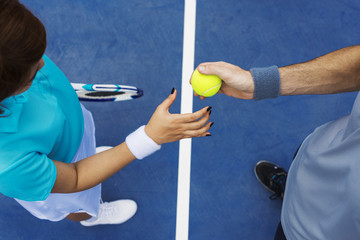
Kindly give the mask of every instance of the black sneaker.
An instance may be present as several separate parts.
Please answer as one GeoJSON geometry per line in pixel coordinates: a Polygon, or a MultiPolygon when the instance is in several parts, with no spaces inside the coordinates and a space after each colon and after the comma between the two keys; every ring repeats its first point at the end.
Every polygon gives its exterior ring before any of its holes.
{"type": "Polygon", "coordinates": [[[272,163],[265,161],[259,161],[256,165],[254,169],[255,175],[261,184],[267,189],[274,194],[269,197],[269,198],[273,200],[279,197],[283,197],[284,192],[285,188],[285,183],[287,175],[287,172],[282,168],[272,163]]]}

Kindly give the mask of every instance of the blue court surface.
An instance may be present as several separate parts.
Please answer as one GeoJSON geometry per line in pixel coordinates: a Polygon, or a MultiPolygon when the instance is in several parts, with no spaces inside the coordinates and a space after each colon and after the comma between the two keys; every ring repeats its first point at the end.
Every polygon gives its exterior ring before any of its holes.
{"type": "MultiPolygon", "coordinates": [[[[179,92],[178,98],[170,109],[172,113],[180,113],[185,1],[151,0],[146,1],[134,0],[64,0],[58,1],[22,0],[42,20],[48,31],[48,48],[46,53],[63,71],[72,82],[128,84],[144,89],[144,97],[132,101],[112,103],[83,103],[87,108],[92,111],[97,129],[97,145],[116,145],[124,141],[125,137],[139,126],[147,123],[156,107],[167,97],[174,86],[179,92]]],[[[234,99],[220,95],[202,101],[194,97],[194,111],[206,106],[213,106],[211,121],[216,122],[211,130],[212,136],[192,140],[189,228],[188,239],[199,240],[272,239],[280,219],[281,200],[269,200],[269,194],[257,181],[252,170],[257,161],[265,159],[275,162],[288,169],[294,153],[305,137],[321,124],[349,113],[356,93],[334,95],[281,97],[274,100],[255,101],[234,99]]],[[[275,1],[259,0],[197,0],[196,18],[195,66],[206,61],[226,61],[247,69],[272,65],[283,66],[309,60],[337,49],[360,43],[360,2],[356,0],[279,0],[275,1]]],[[[36,219],[22,208],[12,199],[0,195],[0,239],[79,239],[166,240],[175,239],[176,221],[179,143],[164,144],[160,151],[143,160],[135,161],[103,184],[103,200],[132,199],[138,203],[138,212],[132,219],[121,225],[86,228],[67,219],[56,223],[36,219]]]]}

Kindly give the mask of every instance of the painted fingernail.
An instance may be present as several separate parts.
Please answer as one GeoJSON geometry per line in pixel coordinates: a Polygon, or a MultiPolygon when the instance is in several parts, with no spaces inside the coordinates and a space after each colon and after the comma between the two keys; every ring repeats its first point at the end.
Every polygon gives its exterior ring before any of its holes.
{"type": "Polygon", "coordinates": [[[209,117],[211,115],[212,111],[210,109],[209,113],[209,117]]]}
{"type": "Polygon", "coordinates": [[[212,127],[214,123],[213,121],[210,125],[210,127],[212,127]]]}
{"type": "Polygon", "coordinates": [[[206,134],[206,137],[211,136],[213,135],[210,134],[206,134]]]}
{"type": "Polygon", "coordinates": [[[175,90],[175,88],[172,88],[171,94],[173,94],[175,90]]]}
{"type": "Polygon", "coordinates": [[[207,111],[210,111],[212,108],[210,105],[207,109],[207,111]]]}

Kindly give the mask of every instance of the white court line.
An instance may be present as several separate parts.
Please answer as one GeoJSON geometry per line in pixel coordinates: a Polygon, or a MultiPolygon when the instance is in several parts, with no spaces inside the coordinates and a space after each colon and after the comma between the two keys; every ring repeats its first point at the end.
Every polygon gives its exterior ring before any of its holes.
{"type": "MultiPolygon", "coordinates": [[[[193,91],[191,86],[189,83],[189,79],[193,71],[194,67],[195,39],[196,6],[196,0],[185,0],[184,25],[183,50],[182,71],[181,113],[191,113],[193,110],[193,91]]],[[[188,240],[189,224],[189,215],[190,193],[191,154],[191,139],[185,139],[180,141],[179,146],[178,182],[176,225],[176,240],[188,240]]]]}

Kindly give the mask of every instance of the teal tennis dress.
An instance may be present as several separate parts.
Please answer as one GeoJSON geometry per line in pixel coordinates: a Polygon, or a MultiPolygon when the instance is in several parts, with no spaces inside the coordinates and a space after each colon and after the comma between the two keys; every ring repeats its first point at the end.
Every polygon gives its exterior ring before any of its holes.
{"type": "Polygon", "coordinates": [[[66,217],[69,213],[80,212],[85,212],[96,217],[100,202],[101,185],[83,192],[68,194],[53,194],[51,191],[55,182],[57,173],[55,165],[52,160],[62,161],[67,163],[74,162],[95,154],[95,129],[91,113],[81,105],[69,81],[61,71],[48,57],[44,56],[45,65],[37,74],[30,89],[19,95],[10,97],[1,102],[1,106],[4,112],[0,117],[0,193],[15,199],[32,214],[41,219],[47,219],[53,221],[58,221],[66,217]]]}

